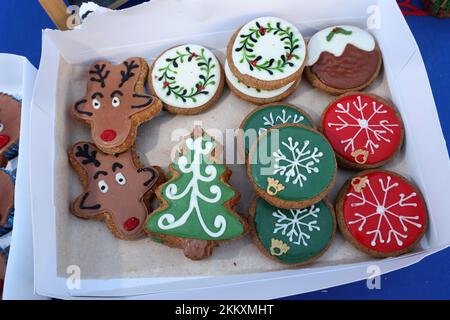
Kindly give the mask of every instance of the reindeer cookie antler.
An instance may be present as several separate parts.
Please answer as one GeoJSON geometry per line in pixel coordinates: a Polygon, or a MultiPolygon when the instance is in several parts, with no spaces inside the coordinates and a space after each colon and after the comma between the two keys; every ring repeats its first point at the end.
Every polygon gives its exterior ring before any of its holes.
{"type": "Polygon", "coordinates": [[[70,160],[72,165],[79,175],[84,191],[81,195],[74,200],[71,207],[73,214],[81,218],[92,219],[103,219],[116,237],[123,239],[130,240],[141,235],[144,223],[148,213],[145,203],[150,197],[159,179],[158,169],[151,167],[145,167],[140,163],[133,147],[124,153],[112,155],[103,153],[90,143],[80,142],[73,146],[69,154],[70,160]]]}
{"type": "Polygon", "coordinates": [[[92,138],[96,146],[105,153],[111,154],[123,152],[131,147],[135,140],[138,126],[142,123],[149,120],[161,111],[162,103],[155,97],[145,94],[144,86],[148,73],[148,65],[144,59],[135,57],[126,60],[120,64],[114,65],[106,61],[97,61],[90,68],[86,95],[82,99],[75,103],[71,110],[72,115],[77,119],[90,125],[92,138]]]}

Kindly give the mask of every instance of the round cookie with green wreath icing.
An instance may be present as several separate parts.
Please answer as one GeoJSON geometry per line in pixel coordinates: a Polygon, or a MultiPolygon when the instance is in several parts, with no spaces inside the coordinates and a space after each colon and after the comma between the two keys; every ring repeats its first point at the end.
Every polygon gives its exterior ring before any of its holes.
{"type": "Polygon", "coordinates": [[[334,184],[337,167],[333,149],[323,135],[314,129],[298,124],[281,124],[271,128],[260,136],[250,149],[247,164],[247,173],[257,194],[271,204],[277,207],[290,209],[307,207],[323,199],[334,184]]]}
{"type": "Polygon", "coordinates": [[[303,209],[283,209],[273,206],[261,198],[257,197],[252,203],[249,214],[249,222],[251,226],[253,240],[261,252],[271,259],[281,263],[293,266],[298,266],[311,263],[320,257],[329,247],[334,237],[336,226],[334,211],[328,200],[324,200],[303,209]]]}
{"type": "Polygon", "coordinates": [[[226,61],[224,66],[225,72],[226,81],[230,89],[235,95],[244,100],[252,103],[260,105],[283,100],[290,96],[298,87],[300,83],[300,79],[286,85],[278,89],[271,90],[267,90],[259,89],[248,86],[244,84],[232,73],[227,61],[226,61]]]}
{"type": "Polygon", "coordinates": [[[352,91],[358,91],[363,89],[370,85],[377,77],[381,68],[382,62],[382,57],[381,52],[374,38],[370,33],[355,26],[340,25],[326,28],[318,32],[312,36],[308,43],[307,50],[307,60],[305,74],[307,78],[313,86],[332,94],[340,94],[352,91]]]}
{"type": "Polygon", "coordinates": [[[240,128],[242,129],[240,132],[239,143],[242,144],[242,148],[247,155],[252,145],[260,135],[272,127],[276,125],[290,123],[297,124],[301,124],[309,127],[313,127],[313,122],[310,116],[306,112],[291,104],[282,102],[276,102],[264,105],[263,105],[255,109],[246,116],[242,122],[240,128]]]}
{"type": "Polygon", "coordinates": [[[213,53],[208,48],[193,44],[187,44],[168,49],[155,59],[150,71],[149,84],[150,91],[155,95],[163,102],[165,109],[172,113],[179,114],[195,114],[205,110],[213,105],[221,96],[225,82],[222,68],[219,61],[213,53]]]}
{"type": "Polygon", "coordinates": [[[272,90],[280,88],[300,78],[304,67],[306,55],[306,48],[304,38],[296,27],[291,23],[285,20],[275,17],[260,17],[249,22],[236,31],[231,38],[227,46],[227,58],[230,69],[237,78],[245,84],[254,88],[268,90],[272,90]]]}

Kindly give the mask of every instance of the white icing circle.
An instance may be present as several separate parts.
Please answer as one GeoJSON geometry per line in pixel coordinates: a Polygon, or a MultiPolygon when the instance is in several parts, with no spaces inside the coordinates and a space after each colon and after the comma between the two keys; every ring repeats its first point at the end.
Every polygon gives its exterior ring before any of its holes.
{"type": "Polygon", "coordinates": [[[342,55],[347,45],[350,44],[362,50],[369,52],[375,50],[375,39],[370,33],[357,27],[344,25],[335,26],[329,27],[318,32],[312,36],[308,43],[307,49],[308,53],[307,65],[310,66],[317,62],[322,52],[327,52],[331,53],[335,56],[338,57],[342,55]],[[348,35],[339,33],[335,33],[329,42],[327,38],[334,28],[341,28],[352,33],[348,35]]]}
{"type": "Polygon", "coordinates": [[[151,75],[153,88],[158,98],[168,105],[179,108],[195,108],[204,105],[213,98],[217,91],[221,80],[220,64],[214,54],[208,49],[198,45],[192,44],[186,44],[168,50],[161,55],[155,62],[151,75]],[[205,87],[199,90],[197,85],[200,83],[205,87]],[[167,59],[175,59],[176,66],[172,61],[167,61],[167,59]],[[206,65],[198,66],[199,62],[206,65]],[[199,94],[197,91],[208,92],[199,94]],[[182,94],[185,88],[187,93],[182,94]],[[192,56],[191,60],[188,59],[192,56]]]}
{"type": "Polygon", "coordinates": [[[253,20],[243,26],[237,35],[232,47],[232,53],[231,58],[234,65],[241,74],[248,75],[260,80],[269,81],[274,81],[286,78],[298,71],[304,62],[306,51],[305,42],[300,32],[294,25],[287,21],[276,17],[262,17],[253,20]],[[263,68],[257,68],[249,63],[259,56],[262,58],[255,64],[261,67],[271,59],[275,59],[274,63],[269,69],[272,73],[263,68]],[[292,65],[285,64],[280,56],[286,57],[289,50],[285,46],[293,48],[298,45],[292,52],[287,62],[292,65]],[[248,48],[254,52],[250,52],[244,48],[240,49],[244,44],[243,41],[247,41],[252,47],[248,48]],[[266,29],[262,36],[257,24],[266,29]],[[278,62],[282,63],[281,69],[275,68],[278,62]],[[290,34],[292,41],[288,39],[281,40],[290,34]],[[281,28],[276,28],[279,22],[281,28]]]}
{"type": "Polygon", "coordinates": [[[265,90],[253,88],[246,85],[239,81],[234,75],[228,65],[228,61],[225,61],[225,65],[224,67],[225,71],[225,75],[227,79],[235,89],[247,96],[264,99],[271,98],[275,97],[282,94],[288,90],[293,84],[294,86],[295,81],[290,83],[289,84],[278,89],[272,90],[265,90]]]}

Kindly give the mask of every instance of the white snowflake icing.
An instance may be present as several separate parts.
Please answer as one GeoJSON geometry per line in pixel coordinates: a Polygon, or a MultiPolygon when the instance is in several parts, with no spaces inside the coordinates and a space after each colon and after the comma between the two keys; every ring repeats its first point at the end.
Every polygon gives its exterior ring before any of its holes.
{"type": "Polygon", "coordinates": [[[279,209],[271,214],[277,219],[273,233],[276,234],[279,232],[283,235],[288,237],[291,243],[298,245],[308,246],[308,241],[311,237],[310,233],[316,231],[320,231],[320,227],[317,224],[318,212],[320,212],[320,208],[316,208],[314,204],[311,207],[302,209],[291,209],[288,211],[283,211],[279,209]]]}
{"type": "Polygon", "coordinates": [[[319,168],[315,165],[320,162],[320,158],[324,155],[316,146],[312,150],[309,148],[310,142],[309,140],[304,140],[302,148],[299,148],[300,143],[297,141],[294,142],[292,137],[288,137],[288,142],[283,141],[281,144],[287,148],[286,154],[279,149],[275,152],[273,154],[275,161],[273,174],[279,174],[285,177],[285,182],[290,182],[293,184],[299,184],[300,187],[303,187],[303,182],[307,181],[307,175],[314,173],[319,173],[319,168]]]}
{"type": "Polygon", "coordinates": [[[372,102],[372,112],[369,117],[365,118],[363,110],[370,105],[367,103],[362,103],[360,95],[353,103],[347,102],[345,106],[341,103],[338,103],[336,113],[344,114],[347,115],[346,120],[340,115],[336,117],[342,122],[338,123],[328,123],[328,127],[335,127],[337,131],[353,127],[359,127],[358,131],[350,138],[339,141],[346,146],[344,148],[345,153],[350,147],[353,152],[355,149],[355,139],[362,133],[366,135],[367,139],[364,147],[369,149],[372,154],[379,148],[378,142],[383,141],[389,143],[390,139],[386,136],[395,132],[391,127],[397,127],[400,125],[390,123],[389,120],[384,119],[379,121],[378,123],[372,120],[375,115],[388,113],[383,103],[377,104],[377,100],[372,102]],[[356,116],[350,110],[353,106],[360,115],[356,116]]]}
{"type": "Polygon", "coordinates": [[[373,212],[366,215],[359,213],[354,213],[355,219],[348,222],[350,225],[355,224],[359,224],[358,231],[363,231],[367,221],[370,219],[377,219],[376,228],[365,231],[367,235],[373,235],[371,242],[371,246],[376,246],[377,242],[382,243],[390,243],[394,237],[397,244],[402,247],[403,243],[402,239],[407,239],[408,225],[418,228],[422,227],[421,223],[417,223],[419,216],[409,216],[396,213],[396,208],[401,207],[417,207],[417,203],[411,200],[418,195],[414,192],[406,196],[403,193],[399,194],[398,200],[390,204],[386,204],[390,190],[397,188],[400,184],[396,183],[391,183],[391,176],[387,176],[386,182],[378,178],[383,193],[380,198],[376,195],[370,183],[370,180],[367,180],[366,185],[373,199],[371,202],[364,192],[366,188],[362,189],[360,194],[352,193],[348,193],[347,196],[355,197],[362,202],[351,203],[352,208],[367,205],[373,207],[373,212]],[[402,228],[397,231],[391,223],[396,220],[399,222],[402,228]],[[387,226],[387,236],[383,235],[382,226],[387,226]]]}
{"type": "MultiPolygon", "coordinates": [[[[282,109],[281,111],[282,115],[278,114],[275,117],[271,111],[267,116],[263,116],[263,121],[264,119],[263,125],[267,126],[269,129],[277,124],[281,124],[290,123],[296,124],[301,122],[305,119],[304,116],[296,114],[292,114],[288,115],[286,113],[286,109],[282,109]]],[[[260,135],[268,130],[267,128],[260,128],[258,134],[260,135]]]]}

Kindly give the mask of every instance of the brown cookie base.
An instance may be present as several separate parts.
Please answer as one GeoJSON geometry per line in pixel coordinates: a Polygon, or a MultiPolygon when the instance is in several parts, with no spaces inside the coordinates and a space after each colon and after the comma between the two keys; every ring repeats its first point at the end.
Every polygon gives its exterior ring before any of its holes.
{"type": "MultiPolygon", "coordinates": [[[[369,96],[382,102],[383,104],[391,106],[395,111],[400,123],[401,131],[401,140],[396,150],[390,157],[383,161],[373,164],[359,164],[355,162],[351,162],[335,152],[336,159],[338,164],[340,168],[347,169],[366,170],[378,168],[386,164],[396,157],[400,152],[404,142],[404,126],[402,118],[400,114],[392,102],[388,99],[379,96],[374,94],[367,93],[360,93],[368,96],[369,96]]],[[[323,124],[323,117],[334,102],[348,95],[361,94],[358,92],[350,92],[345,94],[341,95],[331,102],[324,110],[321,116],[319,124],[318,130],[323,133],[322,122],[323,124]]]]}
{"type": "MultiPolygon", "coordinates": [[[[70,205],[70,211],[77,217],[88,220],[97,220],[104,221],[107,227],[116,238],[123,240],[135,240],[146,234],[144,232],[145,222],[142,226],[140,232],[131,237],[126,236],[122,234],[113,221],[111,213],[107,210],[106,210],[95,215],[84,215],[77,212],[74,207],[73,207],[76,201],[72,201],[70,205]]],[[[72,152],[69,152],[69,160],[72,167],[77,173],[84,192],[87,191],[89,183],[88,177],[84,169],[78,162],[75,156],[72,152]]],[[[163,171],[160,167],[156,166],[154,168],[158,171],[159,175],[158,179],[154,186],[144,194],[142,200],[148,209],[154,196],[156,188],[167,179],[163,171]]],[[[135,146],[132,145],[133,162],[137,169],[145,167],[144,165],[135,151],[135,146]]]]}
{"type": "Polygon", "coordinates": [[[271,98],[260,98],[249,96],[243,93],[233,86],[231,82],[226,79],[227,84],[231,92],[238,97],[246,101],[257,105],[261,105],[270,103],[283,100],[287,98],[297,90],[300,85],[301,79],[300,77],[299,79],[294,82],[286,91],[278,95],[271,98]]]}
{"type": "Polygon", "coordinates": [[[363,84],[359,86],[351,88],[335,88],[324,83],[320,79],[311,69],[308,65],[305,69],[305,75],[308,80],[312,86],[321,90],[334,95],[339,95],[350,92],[360,91],[366,88],[375,81],[379,74],[382,66],[382,59],[380,59],[378,67],[376,71],[370,79],[370,80],[363,84]]]}
{"type": "MultiPolygon", "coordinates": [[[[163,108],[169,112],[173,114],[190,115],[194,115],[202,112],[208,109],[214,105],[220,98],[223,92],[224,87],[225,83],[225,76],[223,67],[219,60],[217,59],[220,69],[220,80],[216,92],[213,97],[204,104],[194,108],[182,108],[174,106],[169,105],[163,102],[163,108]]],[[[178,45],[165,50],[154,60],[149,72],[148,82],[148,86],[150,91],[153,96],[157,97],[156,92],[153,87],[153,80],[151,75],[155,66],[156,61],[167,51],[179,46],[178,45]]]]}
{"type": "Polygon", "coordinates": [[[306,265],[311,264],[321,257],[328,250],[332,243],[335,237],[336,231],[336,216],[332,204],[325,198],[322,200],[325,202],[331,213],[333,218],[333,232],[327,246],[317,255],[311,258],[300,263],[287,263],[275,258],[274,256],[270,254],[262,244],[257,234],[256,229],[254,222],[254,218],[256,210],[256,204],[257,196],[252,201],[251,205],[249,209],[249,219],[248,217],[251,233],[252,241],[265,256],[274,261],[278,263],[283,265],[287,265],[293,268],[300,267],[306,265]]]}
{"type": "MultiPolygon", "coordinates": [[[[251,167],[250,165],[253,152],[260,138],[267,134],[270,130],[277,129],[282,127],[291,126],[295,126],[302,127],[315,132],[323,136],[326,141],[328,141],[323,135],[323,134],[313,128],[298,124],[291,124],[287,123],[274,126],[265,133],[263,133],[253,145],[250,149],[249,155],[246,160],[247,174],[248,178],[251,183],[253,188],[259,197],[263,198],[267,202],[273,206],[285,209],[302,209],[312,205],[320,201],[325,198],[331,189],[334,185],[336,179],[337,169],[336,159],[335,162],[335,169],[333,178],[326,189],[316,196],[306,200],[298,201],[290,201],[279,199],[278,197],[269,195],[266,190],[259,188],[253,180],[251,173],[251,167]]],[[[330,147],[332,149],[331,144],[330,147]]]]}
{"type": "Polygon", "coordinates": [[[236,67],[233,60],[231,59],[232,55],[232,51],[233,45],[239,32],[243,26],[236,30],[230,39],[227,45],[227,57],[231,57],[228,61],[230,69],[235,76],[243,83],[248,86],[255,88],[267,90],[271,90],[278,89],[292,82],[296,81],[300,79],[304,68],[306,63],[307,57],[305,52],[304,62],[296,72],[282,79],[269,81],[265,80],[261,80],[251,76],[240,73],[236,67]]]}
{"type": "MultiPolygon", "coordinates": [[[[380,170],[368,170],[360,172],[356,175],[349,178],[344,184],[341,188],[336,199],[335,211],[339,229],[342,234],[347,241],[353,245],[356,249],[369,255],[376,258],[382,258],[399,256],[403,254],[407,253],[413,250],[420,241],[428,227],[428,218],[426,221],[427,224],[424,226],[423,231],[416,241],[409,246],[401,250],[389,253],[381,252],[368,248],[359,243],[352,235],[348,229],[344,218],[343,211],[343,204],[348,188],[350,185],[353,178],[367,174],[375,171],[380,172],[384,172],[397,177],[409,184],[413,184],[402,176],[394,172],[387,170],[380,170]]],[[[420,189],[414,186],[418,194],[424,199],[420,189]]]]}

